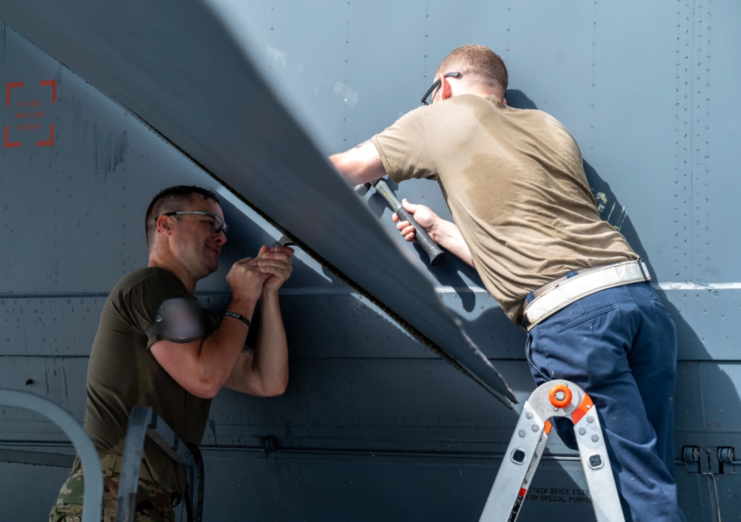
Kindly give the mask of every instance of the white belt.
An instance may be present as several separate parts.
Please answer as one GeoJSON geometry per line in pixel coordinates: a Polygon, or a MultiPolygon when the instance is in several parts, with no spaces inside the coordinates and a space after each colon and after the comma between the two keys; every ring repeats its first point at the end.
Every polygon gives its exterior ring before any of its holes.
{"type": "Polygon", "coordinates": [[[587,270],[572,277],[565,277],[548,284],[549,288],[525,306],[523,324],[528,331],[546,318],[576,301],[599,291],[606,289],[633,283],[650,281],[650,276],[643,260],[630,261],[587,270]]]}

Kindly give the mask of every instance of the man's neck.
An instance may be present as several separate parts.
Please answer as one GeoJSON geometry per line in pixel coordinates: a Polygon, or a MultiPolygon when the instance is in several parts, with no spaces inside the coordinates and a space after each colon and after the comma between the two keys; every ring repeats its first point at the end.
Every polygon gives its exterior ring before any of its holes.
{"type": "Polygon", "coordinates": [[[480,91],[475,91],[471,92],[471,94],[475,94],[484,98],[492,97],[496,98],[497,101],[504,103],[503,100],[503,96],[501,93],[497,92],[490,91],[484,90],[478,90],[480,91]]]}
{"type": "Polygon", "coordinates": [[[169,271],[179,278],[189,292],[193,294],[195,290],[197,279],[193,277],[184,265],[179,260],[157,255],[153,253],[149,255],[149,261],[148,266],[161,268],[169,271]]]}

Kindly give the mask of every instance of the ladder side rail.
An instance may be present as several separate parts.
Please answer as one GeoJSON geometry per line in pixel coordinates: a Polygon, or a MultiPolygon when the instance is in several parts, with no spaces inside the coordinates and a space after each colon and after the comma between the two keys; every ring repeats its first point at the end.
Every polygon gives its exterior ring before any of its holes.
{"type": "Polygon", "coordinates": [[[204,478],[205,475],[203,458],[198,446],[189,444],[188,447],[191,451],[194,459],[194,464],[190,469],[188,485],[189,507],[191,512],[188,516],[187,522],[202,522],[203,518],[204,486],[205,483],[204,478]]]}
{"type": "Polygon", "coordinates": [[[146,434],[177,463],[187,469],[190,469],[195,463],[194,457],[192,451],[158,415],[154,411],[146,434]]]}
{"type": "Polygon", "coordinates": [[[24,392],[0,389],[0,406],[12,407],[29,410],[44,416],[58,426],[67,436],[71,441],[80,457],[85,475],[82,522],[97,522],[101,521],[103,494],[103,480],[97,450],[88,435],[72,416],[57,405],[46,399],[24,392]]]}
{"type": "Polygon", "coordinates": [[[181,440],[169,426],[166,422],[153,412],[147,435],[177,463],[185,468],[187,475],[187,495],[183,495],[186,506],[186,519],[182,522],[202,522],[204,469],[201,453],[197,446],[188,444],[181,440]]]}
{"type": "Polygon", "coordinates": [[[180,439],[168,425],[149,407],[136,406],[132,410],[127,431],[123,452],[116,519],[122,522],[133,522],[135,513],[140,469],[146,437],[148,436],[178,464],[184,467],[188,475],[188,490],[185,495],[187,522],[202,522],[204,470],[200,452],[196,446],[190,446],[180,439]]]}
{"type": "Polygon", "coordinates": [[[136,406],[132,409],[125,439],[119,486],[116,518],[117,522],[133,522],[136,508],[136,499],[138,491],[138,484],[145,439],[153,413],[152,408],[136,406]]]}
{"type": "Polygon", "coordinates": [[[525,496],[521,494],[523,489],[527,490],[530,481],[535,472],[547,440],[544,422],[532,408],[530,401],[526,401],[505,454],[481,516],[478,522],[514,522],[525,496]]]}
{"type": "Polygon", "coordinates": [[[604,434],[595,407],[594,407],[574,425],[574,430],[584,473],[591,498],[597,522],[621,522],[625,521],[604,438],[604,434]]]}
{"type": "Polygon", "coordinates": [[[567,417],[573,422],[581,461],[597,522],[625,522],[621,504],[605,443],[604,436],[597,412],[589,395],[579,386],[566,380],[555,379],[539,386],[526,401],[479,522],[514,522],[518,516],[546,445],[552,426],[549,419],[553,417],[567,417]]]}

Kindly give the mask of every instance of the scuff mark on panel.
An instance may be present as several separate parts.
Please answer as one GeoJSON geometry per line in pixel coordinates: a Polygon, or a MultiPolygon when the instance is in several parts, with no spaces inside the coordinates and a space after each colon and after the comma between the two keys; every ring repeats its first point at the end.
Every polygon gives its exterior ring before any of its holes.
{"type": "Polygon", "coordinates": [[[82,101],[74,97],[72,98],[73,120],[73,138],[77,141],[87,145],[88,123],[83,119],[82,101]]]}
{"type": "Polygon", "coordinates": [[[334,93],[342,97],[344,102],[351,108],[359,101],[359,92],[346,85],[341,82],[337,81],[334,88],[334,93]]]}
{"type": "Polygon", "coordinates": [[[97,124],[93,124],[94,142],[95,168],[96,175],[102,174],[104,183],[107,179],[108,172],[115,172],[118,165],[125,162],[128,146],[127,131],[120,134],[111,132],[104,134],[98,129],[97,124]]]}
{"type": "Polygon", "coordinates": [[[286,58],[288,58],[286,54],[268,45],[267,48],[267,52],[270,57],[281,65],[286,68],[288,67],[286,58]]]}

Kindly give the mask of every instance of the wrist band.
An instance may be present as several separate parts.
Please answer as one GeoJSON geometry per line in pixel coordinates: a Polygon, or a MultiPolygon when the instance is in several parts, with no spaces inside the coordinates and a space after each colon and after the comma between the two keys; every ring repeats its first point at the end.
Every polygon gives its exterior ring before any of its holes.
{"type": "Polygon", "coordinates": [[[238,313],[230,311],[226,311],[224,314],[224,317],[231,317],[239,320],[249,327],[251,326],[251,321],[242,315],[238,313]]]}

